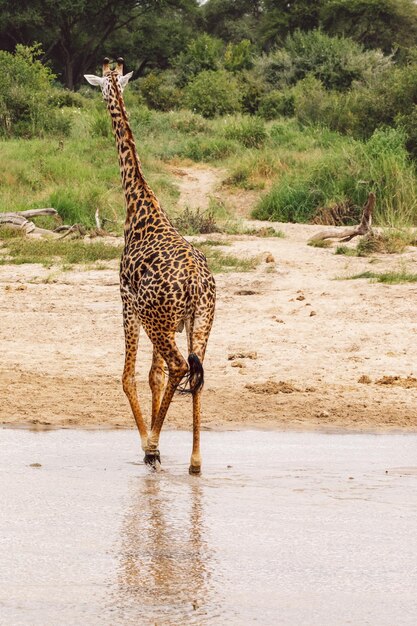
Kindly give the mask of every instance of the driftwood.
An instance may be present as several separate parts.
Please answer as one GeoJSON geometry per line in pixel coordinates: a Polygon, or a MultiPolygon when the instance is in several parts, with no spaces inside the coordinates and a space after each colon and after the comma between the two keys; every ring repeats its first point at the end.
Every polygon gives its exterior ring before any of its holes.
{"type": "MultiPolygon", "coordinates": [[[[73,237],[83,237],[86,233],[85,228],[81,224],[65,225],[59,225],[54,230],[50,230],[37,227],[30,219],[40,216],[47,215],[51,216],[59,220],[59,215],[56,209],[52,208],[42,208],[38,209],[15,212],[0,213],[0,228],[3,226],[24,231],[26,235],[45,236],[62,239],[70,235],[73,237]]],[[[109,234],[100,227],[94,230],[94,236],[106,236],[109,234]]],[[[96,212],[96,223],[100,221],[98,210],[96,212]]]]}
{"type": "Polygon", "coordinates": [[[372,231],[371,225],[372,223],[372,216],[375,205],[376,198],[374,193],[370,192],[368,198],[368,199],[364,207],[360,224],[357,226],[343,229],[343,230],[335,228],[321,231],[312,237],[308,242],[316,242],[328,239],[338,239],[343,242],[347,242],[357,236],[366,234],[372,231]]]}
{"type": "Polygon", "coordinates": [[[40,235],[53,235],[53,232],[47,229],[43,229],[36,226],[30,219],[38,216],[49,215],[58,218],[58,212],[52,208],[41,208],[39,209],[28,210],[17,212],[0,213],[0,226],[8,226],[6,227],[22,230],[27,234],[40,235]]]}

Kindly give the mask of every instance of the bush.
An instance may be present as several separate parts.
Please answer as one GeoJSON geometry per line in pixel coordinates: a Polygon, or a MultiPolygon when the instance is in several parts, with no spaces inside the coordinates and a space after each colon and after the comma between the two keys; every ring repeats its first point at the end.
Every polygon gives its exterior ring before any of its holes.
{"type": "Polygon", "coordinates": [[[227,71],[235,72],[250,68],[253,64],[253,47],[251,42],[247,39],[244,39],[236,44],[230,43],[227,45],[224,56],[224,66],[227,71]]]}
{"type": "Polygon", "coordinates": [[[217,71],[205,71],[200,73],[186,88],[186,101],[188,105],[194,112],[199,113],[204,117],[211,118],[220,115],[237,112],[241,109],[241,95],[239,89],[237,80],[224,70],[217,71]]]}
{"type": "Polygon", "coordinates": [[[247,117],[230,123],[226,125],[224,133],[226,138],[236,140],[247,148],[261,148],[267,137],[267,132],[264,123],[261,119],[254,117],[247,117]]]}
{"type": "Polygon", "coordinates": [[[15,54],[0,50],[0,62],[3,68],[0,89],[0,134],[4,136],[13,135],[28,137],[47,132],[68,133],[68,124],[63,124],[61,119],[51,107],[52,83],[54,76],[38,59],[41,52],[38,46],[27,47],[17,44],[15,54]]]}
{"type": "Polygon", "coordinates": [[[396,129],[378,130],[367,143],[356,141],[342,141],[335,145],[330,153],[303,164],[303,170],[290,172],[282,178],[261,201],[253,215],[258,218],[285,221],[306,222],[312,219],[317,209],[347,202],[355,207],[357,220],[370,190],[376,192],[377,204],[375,219],[377,223],[393,226],[402,226],[417,222],[417,183],[414,170],[408,159],[404,144],[405,135],[396,129]]]}
{"type": "Polygon", "coordinates": [[[398,127],[402,129],[406,136],[406,146],[409,153],[413,159],[417,160],[417,107],[415,104],[412,109],[408,115],[399,115],[396,120],[398,127]]]}
{"type": "Polygon", "coordinates": [[[289,90],[277,91],[279,90],[273,90],[260,99],[258,112],[261,117],[268,120],[274,119],[281,116],[290,116],[294,115],[294,94],[289,90]]]}
{"type": "Polygon", "coordinates": [[[171,128],[187,135],[195,135],[207,132],[209,128],[209,123],[201,116],[188,111],[180,111],[172,115],[170,122],[171,128]]]}
{"type": "Polygon", "coordinates": [[[181,91],[175,84],[175,75],[171,72],[164,72],[159,74],[151,73],[140,81],[140,91],[147,105],[151,108],[164,111],[168,111],[179,107],[181,103],[181,91]]]}
{"type": "Polygon", "coordinates": [[[263,78],[253,70],[241,71],[237,76],[239,83],[239,89],[241,96],[242,111],[249,114],[254,114],[258,112],[259,106],[265,94],[268,90],[268,86],[263,78]]]}
{"type": "Polygon", "coordinates": [[[62,188],[57,190],[50,195],[50,206],[52,206],[57,210],[64,223],[71,224],[83,224],[84,226],[91,227],[95,225],[94,216],[96,208],[101,205],[98,191],[90,189],[87,193],[82,193],[81,190],[66,189],[62,188]]]}
{"type": "Polygon", "coordinates": [[[49,102],[52,107],[60,107],[58,108],[67,107],[83,107],[85,103],[85,99],[80,93],[76,93],[67,89],[55,87],[51,91],[49,98],[49,102]]]}
{"type": "Polygon", "coordinates": [[[111,124],[107,111],[94,111],[93,114],[91,124],[91,135],[94,137],[109,137],[112,135],[112,131],[111,124]]]}
{"type": "Polygon", "coordinates": [[[331,37],[318,30],[306,32],[297,31],[286,38],[285,45],[285,50],[288,54],[292,64],[292,82],[296,82],[309,74],[313,75],[322,82],[327,89],[346,90],[356,81],[366,82],[391,65],[391,57],[386,57],[379,51],[365,51],[361,45],[347,38],[339,37],[331,37]]]}

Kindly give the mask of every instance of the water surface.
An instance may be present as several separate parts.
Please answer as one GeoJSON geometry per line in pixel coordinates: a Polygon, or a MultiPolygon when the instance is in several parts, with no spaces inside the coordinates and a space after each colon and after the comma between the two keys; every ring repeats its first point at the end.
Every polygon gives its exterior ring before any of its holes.
{"type": "Polygon", "coordinates": [[[143,465],[135,431],[54,431],[40,432],[0,430],[0,625],[106,625],[265,624],[326,626],[343,624],[384,626],[416,624],[417,609],[417,436],[267,432],[203,432],[203,474],[200,478],[187,475],[192,435],[181,432],[162,432],[161,451],[164,472],[152,473],[143,465]]]}

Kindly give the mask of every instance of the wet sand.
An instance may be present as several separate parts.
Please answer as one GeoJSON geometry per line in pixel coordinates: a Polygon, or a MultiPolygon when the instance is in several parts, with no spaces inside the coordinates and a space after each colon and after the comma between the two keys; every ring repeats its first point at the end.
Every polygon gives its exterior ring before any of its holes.
{"type": "Polygon", "coordinates": [[[386,626],[414,624],[417,609],[416,498],[417,475],[416,434],[335,434],[255,431],[203,433],[203,474],[200,478],[187,476],[191,439],[190,433],[167,431],[162,433],[161,450],[164,472],[152,473],[143,466],[135,431],[93,431],[61,430],[38,432],[3,429],[1,433],[0,485],[0,625],[86,624],[91,625],[146,624],[264,624],[327,626],[353,624],[386,626]]]}

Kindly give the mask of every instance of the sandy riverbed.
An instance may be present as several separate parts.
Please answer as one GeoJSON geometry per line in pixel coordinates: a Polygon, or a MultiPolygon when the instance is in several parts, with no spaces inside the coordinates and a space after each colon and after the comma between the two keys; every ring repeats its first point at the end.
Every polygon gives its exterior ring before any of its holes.
{"type": "MultiPolygon", "coordinates": [[[[369,259],[334,255],[334,250],[308,247],[307,240],[320,226],[273,224],[285,233],[285,238],[226,237],[232,243],[223,250],[239,256],[259,256],[262,260],[255,272],[217,275],[218,301],[217,312],[205,363],[204,428],[255,426],[264,427],[378,429],[417,429],[417,369],[414,344],[417,337],[417,285],[370,284],[368,280],[336,280],[362,271],[406,268],[416,272],[417,254],[414,248],[402,255],[382,255],[369,259]]],[[[0,423],[13,425],[52,426],[128,427],[134,424],[120,384],[124,349],[117,261],[102,270],[56,271],[33,265],[0,266],[0,423]]],[[[150,341],[142,333],[138,359],[139,394],[145,411],[149,411],[150,395],[147,379],[151,353],[150,341]]],[[[190,399],[177,396],[165,422],[171,428],[188,428],[191,423],[190,399]]],[[[198,186],[200,170],[179,177],[182,193],[187,187],[187,177],[198,186]]],[[[185,348],[185,336],[179,335],[179,344],[185,348]]],[[[204,193],[217,182],[214,176],[204,193]]]]}
{"type": "MultiPolygon", "coordinates": [[[[204,425],[211,428],[249,425],[309,428],[339,426],[357,429],[380,428],[415,428],[417,424],[417,387],[413,378],[417,374],[414,345],[417,332],[416,303],[417,287],[412,285],[388,286],[361,281],[334,280],[370,268],[368,259],[336,257],[331,250],[312,248],[305,244],[314,227],[287,225],[285,239],[236,238],[227,250],[240,255],[272,254],[276,263],[262,262],[255,272],[217,276],[218,296],[217,312],[206,360],[206,385],[204,397],[204,425]],[[367,384],[358,382],[364,376],[371,381],[367,384]]],[[[39,266],[0,266],[0,385],[1,389],[0,422],[8,424],[49,424],[61,426],[131,426],[132,420],[120,383],[123,360],[123,336],[116,262],[111,269],[61,272],[51,276],[52,272],[39,266]]],[[[139,390],[145,410],[149,409],[149,391],[147,377],[151,351],[147,336],[141,336],[138,364],[139,390]]],[[[188,427],[190,423],[189,398],[176,397],[166,422],[172,427],[188,427]]],[[[399,258],[381,258],[377,269],[398,266],[399,258]]],[[[411,252],[401,257],[410,265],[416,265],[416,254],[411,252]]],[[[184,346],[184,335],[179,335],[179,342],[184,346]]]]}

